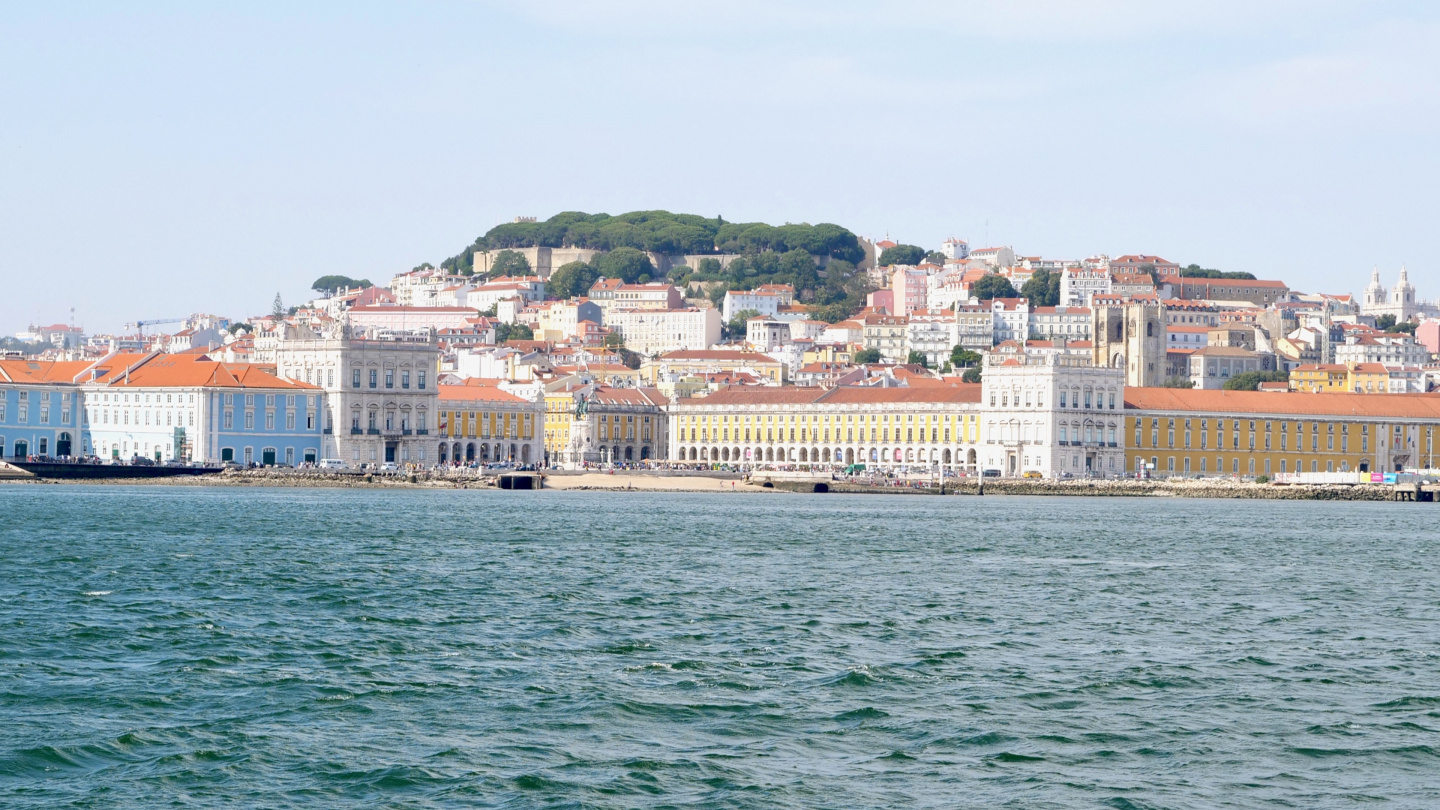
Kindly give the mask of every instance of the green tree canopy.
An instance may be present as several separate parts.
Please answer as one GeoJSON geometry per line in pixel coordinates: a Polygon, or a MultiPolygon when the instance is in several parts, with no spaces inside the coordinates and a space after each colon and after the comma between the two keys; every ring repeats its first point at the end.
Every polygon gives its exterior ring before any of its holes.
{"type": "Polygon", "coordinates": [[[1236,375],[1225,381],[1222,385],[1223,390],[1256,391],[1261,382],[1279,382],[1288,381],[1289,373],[1282,371],[1251,371],[1236,375]]]}
{"type": "Polygon", "coordinates": [[[1019,295],[1028,299],[1032,307],[1043,306],[1059,306],[1061,273],[1053,273],[1046,269],[1042,268],[1035,271],[1031,278],[1024,283],[1019,291],[1019,295]]]}
{"type": "Polygon", "coordinates": [[[749,319],[757,316],[761,313],[754,309],[744,309],[737,312],[733,318],[725,326],[729,337],[735,338],[744,337],[747,333],[747,324],[749,319]]]}
{"type": "Polygon", "coordinates": [[[894,265],[916,265],[922,262],[926,256],[926,252],[923,248],[912,245],[897,245],[882,251],[877,260],[877,265],[884,267],[894,265]]]}
{"type": "Polygon", "coordinates": [[[977,352],[966,349],[959,345],[953,347],[950,357],[950,362],[953,367],[960,368],[979,366],[982,360],[982,356],[977,352]]]}
{"type": "Polygon", "coordinates": [[[928,357],[923,352],[912,350],[907,357],[907,364],[918,365],[929,369],[928,357]]]}
{"type": "Polygon", "coordinates": [[[1183,375],[1174,375],[1166,378],[1162,383],[1161,387],[1171,388],[1190,389],[1194,387],[1194,383],[1190,378],[1183,375]]]}
{"type": "Polygon", "coordinates": [[[497,324],[496,329],[496,344],[502,344],[511,340],[534,340],[533,328],[525,324],[497,324]]]}
{"type": "Polygon", "coordinates": [[[1008,279],[998,274],[987,274],[973,283],[971,287],[971,295],[981,301],[987,301],[996,298],[1014,298],[1018,295],[1008,279]]]}
{"type": "Polygon", "coordinates": [[[497,253],[491,265],[490,277],[514,277],[530,275],[531,269],[528,259],[523,255],[513,250],[503,250],[497,253]]]}
{"type": "Polygon", "coordinates": [[[862,349],[852,355],[852,362],[858,364],[869,364],[881,362],[882,358],[880,352],[876,349],[862,349]]]}
{"type": "Polygon", "coordinates": [[[924,260],[930,263],[943,266],[947,260],[945,254],[939,251],[930,251],[925,254],[924,260]]]}
{"type": "Polygon", "coordinates": [[[599,272],[589,263],[577,261],[565,264],[553,271],[547,282],[547,293],[550,297],[562,299],[586,295],[591,287],[600,276],[599,272]]]}
{"type": "Polygon", "coordinates": [[[980,383],[982,379],[982,366],[975,366],[966,369],[962,376],[962,382],[969,383],[980,383]]]}
{"type": "Polygon", "coordinates": [[[622,247],[595,257],[593,263],[601,276],[619,279],[626,283],[637,283],[642,275],[653,275],[655,270],[648,256],[636,248],[622,247]]]}
{"type": "Polygon", "coordinates": [[[367,279],[355,279],[342,275],[324,275],[314,281],[311,289],[319,293],[332,294],[343,289],[356,288],[368,288],[374,285],[367,279]]]}
{"type": "Polygon", "coordinates": [[[509,222],[491,229],[460,253],[442,262],[442,267],[453,272],[466,273],[472,266],[475,251],[528,247],[571,247],[608,251],[623,247],[663,254],[751,253],[765,251],[785,252],[796,248],[816,255],[858,262],[865,256],[857,237],[846,229],[830,223],[772,226],[762,223],[729,223],[720,218],[653,210],[614,215],[564,211],[542,222],[509,222]]]}
{"type": "MultiPolygon", "coordinates": [[[[1180,276],[1185,277],[1219,279],[1231,279],[1252,280],[1256,278],[1253,274],[1241,271],[1224,272],[1214,269],[1202,268],[1198,265],[1193,263],[1180,269],[1180,276]]],[[[1153,264],[1150,271],[1153,272],[1153,264]]]]}

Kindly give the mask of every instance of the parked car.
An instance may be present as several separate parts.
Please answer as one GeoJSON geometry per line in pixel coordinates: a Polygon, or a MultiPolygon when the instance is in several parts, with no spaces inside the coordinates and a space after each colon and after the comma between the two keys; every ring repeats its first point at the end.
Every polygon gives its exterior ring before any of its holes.
{"type": "Polygon", "coordinates": [[[987,478],[996,478],[1001,477],[1002,473],[1000,469],[985,469],[983,472],[983,476],[987,478]]]}
{"type": "Polygon", "coordinates": [[[347,464],[341,459],[322,459],[318,465],[319,469],[326,470],[339,470],[347,468],[347,464]]]}
{"type": "Polygon", "coordinates": [[[399,469],[399,465],[395,462],[383,462],[379,468],[381,472],[397,472],[399,469]]]}
{"type": "Polygon", "coordinates": [[[1038,471],[1030,470],[1023,473],[1022,477],[1026,479],[1038,479],[1043,478],[1043,474],[1038,471]]]}

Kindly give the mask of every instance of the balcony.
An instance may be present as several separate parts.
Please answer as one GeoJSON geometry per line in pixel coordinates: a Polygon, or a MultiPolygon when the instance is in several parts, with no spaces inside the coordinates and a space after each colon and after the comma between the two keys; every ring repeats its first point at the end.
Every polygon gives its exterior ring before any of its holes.
{"type": "Polygon", "coordinates": [[[322,431],[324,435],[330,435],[333,433],[333,429],[328,427],[323,429],[323,431],[322,431]]]}
{"type": "Polygon", "coordinates": [[[380,430],[377,428],[368,428],[366,431],[367,435],[380,435],[380,430]]]}
{"type": "Polygon", "coordinates": [[[415,431],[416,435],[424,436],[429,434],[429,429],[418,429],[415,431]]]}
{"type": "Polygon", "coordinates": [[[401,429],[401,435],[407,436],[412,435],[412,430],[408,429],[401,429]]]}
{"type": "Polygon", "coordinates": [[[361,435],[363,432],[361,428],[357,427],[353,427],[349,430],[351,435],[361,435]]]}

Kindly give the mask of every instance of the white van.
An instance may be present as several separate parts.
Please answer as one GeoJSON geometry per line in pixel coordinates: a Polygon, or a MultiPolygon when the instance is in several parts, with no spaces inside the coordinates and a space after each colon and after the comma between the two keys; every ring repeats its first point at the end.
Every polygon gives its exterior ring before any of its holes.
{"type": "Polygon", "coordinates": [[[318,464],[318,468],[324,470],[337,470],[346,469],[347,465],[343,460],[337,459],[322,459],[318,464]]]}

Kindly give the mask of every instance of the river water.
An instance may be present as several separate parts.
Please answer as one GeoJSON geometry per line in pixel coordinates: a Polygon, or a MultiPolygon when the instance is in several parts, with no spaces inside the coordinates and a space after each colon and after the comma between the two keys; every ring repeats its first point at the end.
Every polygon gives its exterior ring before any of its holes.
{"type": "Polygon", "coordinates": [[[1440,597],[1434,505],[1154,499],[251,489],[7,486],[0,501],[0,807],[945,807],[1345,807],[1387,800],[1391,807],[1440,807],[1440,597]]]}

